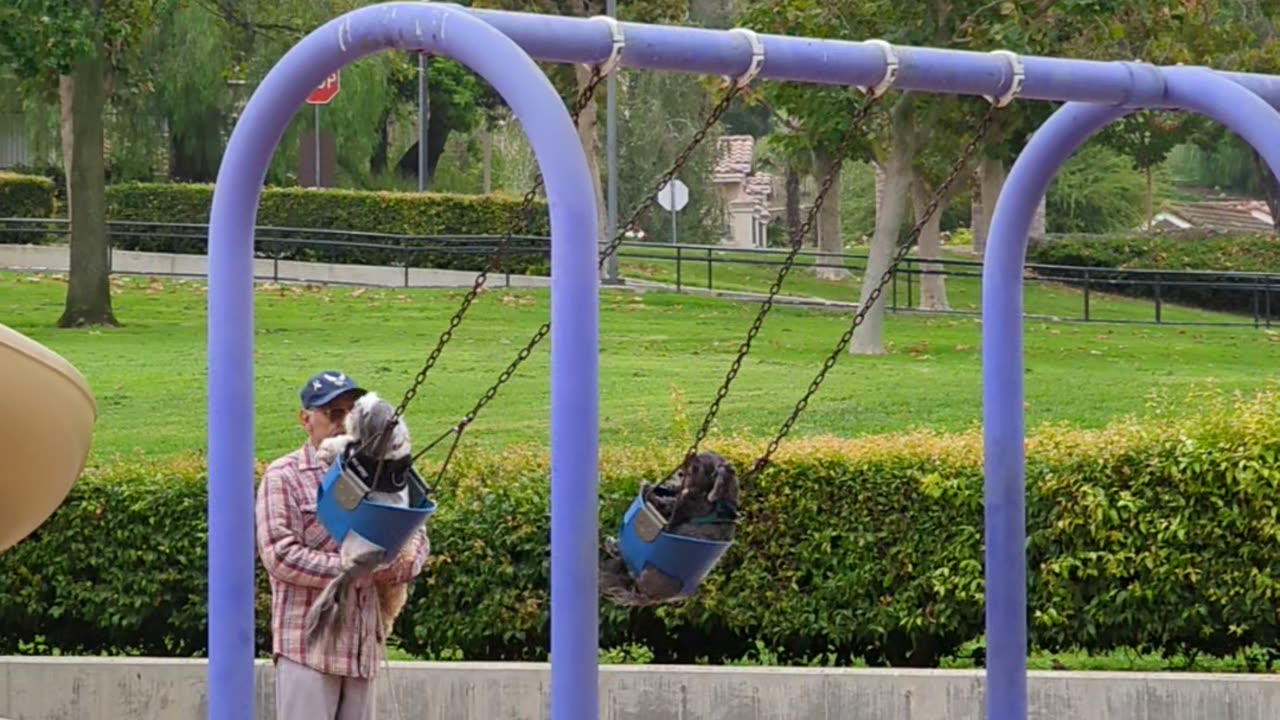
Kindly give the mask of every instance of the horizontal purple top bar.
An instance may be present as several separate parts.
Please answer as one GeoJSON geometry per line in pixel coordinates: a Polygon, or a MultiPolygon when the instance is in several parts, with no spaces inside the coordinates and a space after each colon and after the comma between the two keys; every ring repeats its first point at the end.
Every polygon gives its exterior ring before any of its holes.
{"type": "MultiPolygon", "coordinates": [[[[1163,82],[1151,66],[1134,63],[1027,56],[1022,56],[1025,77],[1020,99],[1073,101],[1153,107],[1163,106],[1163,82]]],[[[620,22],[626,42],[620,65],[628,68],[738,77],[750,67],[752,49],[747,37],[730,31],[620,22]]],[[[802,38],[759,33],[765,60],[758,77],[773,80],[854,86],[873,86],[881,81],[886,67],[885,57],[876,44],[843,40],[802,38]]],[[[463,8],[510,37],[536,60],[547,62],[597,64],[609,58],[612,46],[609,26],[600,20],[529,13],[463,8]]],[[[988,53],[903,46],[894,46],[900,65],[894,89],[952,94],[999,96],[1009,88],[1013,76],[1007,58],[988,53]]],[[[1222,74],[1250,89],[1274,106],[1280,107],[1280,77],[1230,72],[1222,74]]]]}

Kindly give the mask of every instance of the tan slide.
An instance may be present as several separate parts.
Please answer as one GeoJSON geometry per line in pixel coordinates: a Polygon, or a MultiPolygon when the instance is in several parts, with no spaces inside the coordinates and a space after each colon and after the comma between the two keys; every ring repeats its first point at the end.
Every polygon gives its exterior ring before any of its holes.
{"type": "Polygon", "coordinates": [[[76,368],[55,352],[4,325],[0,325],[0,451],[0,553],[26,537],[48,518],[64,500],[83,470],[91,443],[96,414],[96,404],[86,381],[76,368]]]}

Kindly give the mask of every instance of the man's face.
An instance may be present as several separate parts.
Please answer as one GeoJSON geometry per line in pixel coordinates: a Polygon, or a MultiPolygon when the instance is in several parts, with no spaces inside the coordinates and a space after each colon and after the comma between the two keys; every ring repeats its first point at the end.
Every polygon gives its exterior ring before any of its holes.
{"type": "Polygon", "coordinates": [[[338,396],[324,406],[308,409],[303,409],[300,413],[300,422],[313,446],[318,446],[323,440],[340,434],[345,431],[344,424],[345,417],[351,411],[358,394],[352,391],[338,396]]]}

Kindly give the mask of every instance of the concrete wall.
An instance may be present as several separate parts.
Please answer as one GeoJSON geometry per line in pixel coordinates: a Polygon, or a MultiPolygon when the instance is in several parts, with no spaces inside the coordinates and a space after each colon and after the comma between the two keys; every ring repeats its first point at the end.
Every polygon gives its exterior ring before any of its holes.
{"type": "MultiPolygon", "coordinates": [[[[982,673],[964,671],[616,666],[601,669],[601,720],[982,720],[982,673]]],[[[0,657],[0,717],[15,720],[123,720],[127,718],[168,720],[204,718],[205,664],[202,660],[0,657]]],[[[1031,674],[1029,720],[1273,720],[1280,717],[1280,676],[1049,672],[1031,674]]],[[[547,714],[548,666],[536,664],[468,663],[396,663],[378,679],[378,720],[541,720],[547,714]]],[[[257,719],[271,720],[273,674],[269,663],[257,664],[257,719]]]]}
{"type": "MultiPolygon", "coordinates": [[[[420,268],[409,268],[407,275],[403,267],[284,261],[258,258],[254,262],[254,277],[259,280],[278,280],[284,282],[304,282],[392,287],[471,287],[477,272],[420,268]]],[[[141,275],[207,277],[207,257],[203,255],[114,250],[111,255],[111,270],[116,273],[141,275]]],[[[66,245],[14,245],[0,244],[0,268],[48,272],[66,272],[69,267],[69,251],[66,245]]],[[[509,281],[511,287],[549,287],[550,277],[511,275],[509,281]]],[[[489,275],[488,287],[504,287],[508,285],[508,276],[500,273],[489,275]]]]}

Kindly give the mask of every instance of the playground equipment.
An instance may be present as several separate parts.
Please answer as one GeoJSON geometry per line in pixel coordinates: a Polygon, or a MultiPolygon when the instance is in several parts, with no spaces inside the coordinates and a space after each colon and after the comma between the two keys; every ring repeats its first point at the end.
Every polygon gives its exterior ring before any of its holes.
{"type": "MultiPolygon", "coordinates": [[[[271,152],[306,95],[328,75],[364,55],[385,50],[424,51],[456,59],[491,83],[506,100],[527,132],[545,180],[552,234],[551,324],[538,331],[551,337],[551,720],[595,718],[598,712],[597,654],[598,600],[595,583],[596,507],[580,499],[597,496],[598,302],[597,230],[591,178],[578,147],[575,127],[557,94],[533,61],[587,64],[600,76],[619,67],[718,75],[742,82],[756,78],[868,88],[871,95],[904,90],[984,97],[997,108],[1016,99],[1066,101],[1016,160],[994,212],[984,268],[983,364],[987,633],[987,717],[991,720],[1026,719],[1026,599],[1021,317],[1021,271],[1032,214],[1054,173],[1074,148],[1107,123],[1139,108],[1168,108],[1208,114],[1252,143],[1275,171],[1280,162],[1280,78],[1186,67],[1162,68],[1135,62],[1106,62],[894,46],[885,43],[802,38],[470,9],[434,3],[396,2],[359,8],[317,28],[286,54],[254,93],[233,133],[221,166],[211,216],[209,317],[210,575],[209,717],[215,720],[253,717],[253,596],[252,425],[252,287],[253,229],[258,197],[271,152]]],[[[766,452],[770,454],[822,379],[820,373],[766,452]]],[[[853,333],[850,327],[822,368],[827,372],[853,333]]]]}
{"type": "Polygon", "coordinates": [[[415,532],[435,511],[436,505],[428,496],[429,490],[418,474],[410,467],[404,476],[409,498],[408,507],[400,507],[378,502],[369,498],[370,492],[376,487],[377,467],[367,467],[370,463],[356,453],[342,452],[327,471],[317,492],[317,515],[331,537],[340,544],[344,541],[348,532],[353,531],[373,544],[388,550],[389,557],[400,550],[415,532]]]}
{"type": "Polygon", "coordinates": [[[95,401],[84,378],[71,363],[53,351],[6,326],[0,325],[0,399],[7,422],[0,436],[0,454],[5,458],[6,472],[0,484],[0,553],[26,537],[45,521],[63,501],[84,468],[91,442],[96,413],[95,401]]]}

